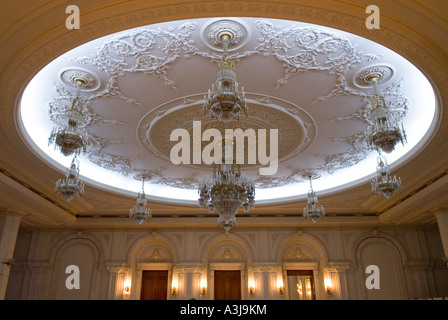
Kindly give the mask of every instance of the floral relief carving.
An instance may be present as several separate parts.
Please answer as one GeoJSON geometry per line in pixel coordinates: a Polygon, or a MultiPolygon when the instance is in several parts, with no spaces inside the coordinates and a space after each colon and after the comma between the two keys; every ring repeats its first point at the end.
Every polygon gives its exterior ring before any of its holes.
{"type": "Polygon", "coordinates": [[[260,43],[256,50],[267,55],[271,54],[284,63],[285,75],[277,81],[277,87],[286,84],[288,79],[302,72],[311,70],[324,71],[336,76],[339,81],[333,94],[347,91],[347,86],[343,85],[344,81],[343,75],[347,70],[355,68],[358,64],[377,59],[379,55],[371,54],[365,54],[357,50],[355,45],[342,36],[316,27],[299,27],[293,26],[289,28],[283,28],[276,26],[271,22],[259,19],[256,24],[262,35],[259,41],[260,43]]]}
{"type": "Polygon", "coordinates": [[[143,29],[130,32],[107,41],[94,56],[76,59],[78,63],[90,65],[95,67],[102,71],[106,72],[111,78],[115,79],[123,75],[128,72],[142,72],[162,79],[165,84],[176,90],[175,82],[167,77],[167,72],[168,66],[181,56],[182,52],[188,57],[188,55],[197,51],[193,41],[189,40],[192,31],[196,29],[197,23],[194,21],[188,21],[180,26],[177,34],[171,27],[166,30],[159,28],[153,30],[143,29]]]}

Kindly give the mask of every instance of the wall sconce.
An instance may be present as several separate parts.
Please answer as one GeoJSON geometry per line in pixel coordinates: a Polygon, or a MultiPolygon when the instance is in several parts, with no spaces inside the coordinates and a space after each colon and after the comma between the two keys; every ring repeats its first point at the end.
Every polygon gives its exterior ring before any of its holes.
{"type": "Polygon", "coordinates": [[[277,281],[277,288],[279,292],[279,295],[282,296],[283,296],[283,280],[282,278],[278,278],[277,281]]]}
{"type": "Polygon", "coordinates": [[[130,283],[131,285],[130,279],[126,279],[128,280],[125,280],[123,290],[123,294],[125,297],[126,299],[130,294],[130,283]]]}
{"type": "Polygon", "coordinates": [[[178,291],[178,281],[177,279],[173,279],[172,282],[172,295],[176,295],[178,291]]]}
{"type": "Polygon", "coordinates": [[[327,294],[331,295],[331,291],[332,287],[331,280],[329,279],[325,279],[325,287],[327,294]]]}
{"type": "Polygon", "coordinates": [[[255,288],[255,284],[253,280],[250,280],[249,283],[249,291],[250,295],[253,295],[254,293],[255,288]]]}
{"type": "Polygon", "coordinates": [[[206,293],[207,283],[205,279],[202,279],[200,284],[201,292],[201,296],[205,296],[206,293]]]}

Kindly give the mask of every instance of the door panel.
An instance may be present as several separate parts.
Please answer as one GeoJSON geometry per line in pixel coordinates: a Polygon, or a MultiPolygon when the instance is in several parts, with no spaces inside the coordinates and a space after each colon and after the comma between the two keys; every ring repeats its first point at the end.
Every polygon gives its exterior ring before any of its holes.
{"type": "Polygon", "coordinates": [[[167,270],[143,271],[142,274],[141,299],[142,300],[166,300],[167,298],[168,274],[167,270]]]}
{"type": "Polygon", "coordinates": [[[220,271],[215,271],[214,278],[215,276],[214,292],[214,296],[215,300],[241,300],[241,271],[230,271],[218,270],[220,271]]]}

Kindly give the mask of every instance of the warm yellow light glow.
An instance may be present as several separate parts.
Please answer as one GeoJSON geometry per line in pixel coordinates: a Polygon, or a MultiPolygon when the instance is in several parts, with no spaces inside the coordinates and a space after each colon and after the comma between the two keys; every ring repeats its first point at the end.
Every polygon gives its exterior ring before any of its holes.
{"type": "Polygon", "coordinates": [[[328,294],[332,294],[331,293],[332,286],[331,279],[327,278],[325,279],[324,280],[325,288],[328,294]]]}
{"type": "Polygon", "coordinates": [[[205,295],[207,287],[207,281],[206,279],[202,279],[200,283],[201,293],[203,295],[205,295]]]}
{"type": "Polygon", "coordinates": [[[309,279],[307,279],[305,280],[306,286],[306,293],[307,295],[311,295],[311,284],[309,279]]]}
{"type": "Polygon", "coordinates": [[[178,281],[177,279],[173,279],[172,282],[172,294],[175,295],[178,291],[178,281]]]}
{"type": "Polygon", "coordinates": [[[126,279],[124,283],[124,285],[123,294],[128,295],[130,294],[131,281],[130,279],[126,279]]]}
{"type": "Polygon", "coordinates": [[[284,294],[283,293],[283,280],[282,278],[278,278],[277,281],[277,288],[279,292],[280,295],[284,294]]]}
{"type": "Polygon", "coordinates": [[[254,293],[255,288],[255,284],[254,280],[249,280],[249,292],[252,296],[254,293]]]}
{"type": "Polygon", "coordinates": [[[297,291],[300,296],[302,296],[303,293],[302,282],[300,279],[298,284],[297,282],[297,291]]]}

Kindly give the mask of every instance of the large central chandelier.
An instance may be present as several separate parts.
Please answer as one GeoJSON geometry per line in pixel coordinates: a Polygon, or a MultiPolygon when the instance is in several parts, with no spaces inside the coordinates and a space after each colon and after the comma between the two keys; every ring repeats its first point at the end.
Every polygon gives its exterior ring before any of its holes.
{"type": "Polygon", "coordinates": [[[81,79],[76,79],[74,82],[77,88],[77,93],[75,98],[74,98],[70,109],[66,110],[62,117],[63,125],[54,128],[49,138],[49,144],[55,143],[55,148],[60,150],[63,155],[68,156],[75,154],[75,155],[79,155],[82,150],[85,151],[87,144],[87,138],[80,126],[83,118],[82,113],[82,104],[80,100],[80,90],[86,83],[81,79]]]}
{"type": "Polygon", "coordinates": [[[376,193],[382,194],[386,198],[390,198],[393,194],[395,192],[400,189],[402,185],[401,183],[401,179],[394,176],[393,179],[390,175],[390,168],[385,158],[381,156],[378,156],[378,163],[376,171],[377,173],[375,178],[371,182],[372,191],[376,193]]]}
{"type": "Polygon", "coordinates": [[[393,110],[386,105],[385,98],[379,94],[377,89],[378,77],[373,75],[369,80],[374,85],[374,94],[371,100],[371,111],[367,118],[370,123],[370,125],[367,130],[367,143],[370,148],[387,153],[391,153],[395,148],[396,144],[400,142],[404,145],[406,141],[406,135],[401,120],[403,114],[398,110],[393,110]]]}
{"type": "Polygon", "coordinates": [[[303,212],[303,216],[304,218],[308,218],[313,222],[317,222],[321,217],[325,216],[325,210],[323,206],[322,205],[318,205],[318,198],[312,186],[312,181],[313,177],[315,179],[319,177],[318,175],[314,174],[309,174],[308,176],[310,184],[310,188],[308,192],[307,201],[307,206],[304,207],[303,212]]]}
{"type": "Polygon", "coordinates": [[[66,174],[66,179],[61,179],[56,182],[55,191],[64,197],[66,201],[69,201],[76,197],[76,196],[84,194],[84,186],[83,182],[79,180],[79,162],[76,156],[75,156],[71,164],[70,168],[67,169],[66,174]]]}
{"type": "Polygon", "coordinates": [[[229,59],[228,54],[228,48],[232,35],[230,32],[222,31],[219,36],[223,46],[223,55],[219,65],[219,69],[216,75],[216,82],[217,88],[216,92],[212,84],[212,91],[208,90],[208,95],[205,97],[206,101],[204,104],[204,113],[208,112],[216,119],[221,122],[228,123],[233,120],[239,118],[241,110],[247,115],[248,110],[245,99],[245,95],[243,87],[240,96],[238,89],[238,84],[236,79],[235,64],[233,60],[229,59]]]}
{"type": "Polygon", "coordinates": [[[204,179],[200,184],[198,192],[199,196],[198,202],[201,209],[209,208],[209,213],[217,212],[219,216],[218,219],[218,224],[224,228],[227,233],[236,223],[236,214],[241,206],[246,212],[255,207],[255,186],[252,180],[241,174],[239,166],[223,163],[219,165],[215,165],[212,180],[204,179]]]}

